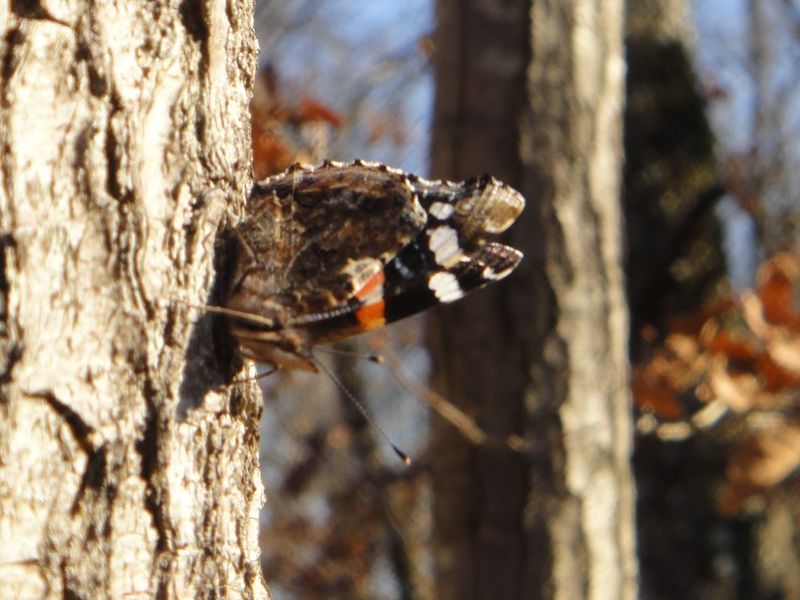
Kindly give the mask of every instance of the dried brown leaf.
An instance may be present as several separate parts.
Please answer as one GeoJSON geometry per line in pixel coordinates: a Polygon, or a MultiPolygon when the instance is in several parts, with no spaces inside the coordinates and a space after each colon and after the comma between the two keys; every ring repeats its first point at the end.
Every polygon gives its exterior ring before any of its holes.
{"type": "Polygon", "coordinates": [[[730,407],[734,412],[743,413],[754,408],[754,400],[759,390],[759,380],[753,375],[744,373],[733,374],[728,371],[725,358],[717,357],[710,365],[706,378],[715,398],[720,400],[730,407]]]}
{"type": "Polygon", "coordinates": [[[774,486],[782,481],[800,465],[800,426],[782,423],[760,433],[744,444],[732,455],[728,469],[728,477],[732,483],[750,485],[765,488],[774,486]]]}
{"type": "Polygon", "coordinates": [[[800,327],[800,316],[793,306],[794,302],[794,291],[800,276],[800,267],[797,256],[787,253],[783,253],[775,256],[761,266],[758,275],[759,288],[758,293],[767,320],[772,323],[787,326],[797,331],[800,327]]]}

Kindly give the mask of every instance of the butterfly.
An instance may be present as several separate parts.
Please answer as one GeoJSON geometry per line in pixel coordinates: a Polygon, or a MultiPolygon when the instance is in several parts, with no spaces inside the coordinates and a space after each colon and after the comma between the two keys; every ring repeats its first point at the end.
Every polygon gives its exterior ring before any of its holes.
{"type": "Polygon", "coordinates": [[[299,164],[255,184],[247,203],[246,216],[237,229],[238,252],[224,309],[230,320],[231,330],[245,357],[280,368],[317,371],[311,348],[389,324],[438,304],[455,301],[471,291],[510,275],[522,259],[521,251],[488,239],[507,230],[524,208],[525,200],[517,191],[488,175],[459,182],[427,180],[382,164],[358,161],[346,163],[327,161],[316,167],[299,164]]]}

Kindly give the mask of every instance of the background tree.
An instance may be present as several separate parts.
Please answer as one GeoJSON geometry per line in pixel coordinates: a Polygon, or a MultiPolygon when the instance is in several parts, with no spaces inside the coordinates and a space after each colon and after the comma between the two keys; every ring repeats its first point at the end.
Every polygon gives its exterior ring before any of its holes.
{"type": "Polygon", "coordinates": [[[520,1],[498,6],[440,0],[436,44],[437,99],[434,118],[433,172],[457,178],[487,170],[521,189],[529,204],[512,235],[512,243],[527,255],[512,281],[438,314],[432,338],[436,389],[474,418],[489,437],[488,443],[474,447],[448,424],[434,419],[432,457],[438,598],[593,597],[632,598],[636,596],[632,479],[630,469],[631,434],[627,380],[627,321],[623,285],[620,192],[622,102],[623,98],[622,4],[574,1],[552,6],[520,1]],[[524,440],[514,449],[508,439],[524,440]]]}
{"type": "MultiPolygon", "coordinates": [[[[696,78],[687,41],[691,28],[687,21],[687,9],[684,3],[671,0],[647,0],[626,5],[626,38],[627,77],[626,82],[624,194],[627,286],[633,332],[638,333],[646,326],[661,328],[666,316],[698,306],[724,279],[724,259],[715,209],[724,192],[714,153],[714,140],[705,112],[706,105],[696,78]]],[[[638,336],[634,335],[633,353],[636,357],[638,336]]]]}
{"type": "Polygon", "coordinates": [[[628,272],[635,399],[643,413],[635,462],[639,495],[638,522],[642,592],[649,598],[697,597],[790,598],[800,593],[796,499],[798,484],[789,474],[800,462],[796,399],[800,381],[798,318],[793,298],[798,279],[796,257],[778,254],[756,273],[757,255],[793,248],[787,225],[796,221],[796,202],[792,203],[792,163],[798,157],[790,133],[797,104],[796,28],[800,15],[784,2],[751,2],[741,6],[742,36],[728,48],[738,52],[733,70],[719,52],[696,52],[687,4],[680,1],[655,0],[628,4],[627,35],[628,73],[626,131],[625,207],[629,244],[628,272]]]}
{"type": "Polygon", "coordinates": [[[254,386],[222,387],[233,378],[232,346],[214,332],[214,319],[200,316],[184,304],[213,303],[215,242],[222,228],[240,210],[248,190],[251,165],[248,101],[251,93],[256,47],[252,27],[252,7],[247,3],[186,2],[150,5],[95,0],[71,5],[16,2],[0,5],[0,142],[2,149],[0,176],[0,354],[4,358],[0,383],[0,579],[6,597],[267,597],[258,562],[257,514],[263,498],[258,468],[257,433],[260,405],[254,386]]]}
{"type": "MultiPolygon", "coordinates": [[[[646,360],[647,349],[641,334],[646,326],[661,331],[670,315],[697,307],[724,275],[718,222],[714,210],[725,191],[718,181],[711,131],[705,113],[705,102],[698,87],[687,44],[686,7],[683,2],[657,1],[627,4],[626,43],[628,61],[625,142],[625,219],[628,244],[627,274],[629,303],[633,327],[632,348],[633,360],[646,360]]],[[[720,448],[699,445],[692,439],[682,444],[663,445],[655,438],[645,438],[637,445],[636,462],[638,501],[637,511],[642,590],[646,597],[667,598],[685,594],[702,583],[722,596],[731,589],[711,584],[714,547],[710,529],[727,531],[733,540],[737,529],[718,517],[712,507],[713,478],[708,475],[721,465],[720,448]]]]}

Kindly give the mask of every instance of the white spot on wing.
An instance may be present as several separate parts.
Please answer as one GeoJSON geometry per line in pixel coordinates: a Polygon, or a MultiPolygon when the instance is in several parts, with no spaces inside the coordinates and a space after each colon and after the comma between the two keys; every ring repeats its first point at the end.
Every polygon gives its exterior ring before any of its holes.
{"type": "Polygon", "coordinates": [[[429,249],[434,254],[435,262],[443,267],[448,268],[457,262],[462,257],[463,253],[458,242],[458,234],[454,228],[444,225],[437,227],[429,232],[429,249]]]}
{"type": "Polygon", "coordinates": [[[356,260],[351,258],[342,269],[342,273],[347,274],[353,286],[353,291],[357,292],[375,275],[381,270],[383,265],[380,260],[371,258],[364,258],[356,260]]]}
{"type": "Polygon", "coordinates": [[[452,273],[446,272],[438,272],[429,278],[428,285],[429,287],[439,301],[445,303],[451,302],[457,300],[462,297],[464,293],[459,284],[457,279],[452,273]]]}
{"type": "Polygon", "coordinates": [[[500,271],[496,271],[493,267],[489,266],[485,266],[481,273],[481,278],[487,281],[497,281],[502,279],[509,275],[514,269],[517,265],[513,265],[506,268],[500,271]]]}
{"type": "Polygon", "coordinates": [[[453,205],[448,203],[442,202],[434,202],[429,209],[429,213],[438,219],[443,221],[449,219],[452,215],[454,211],[453,205]]]}
{"type": "Polygon", "coordinates": [[[421,177],[417,177],[417,182],[423,186],[433,188],[431,187],[436,187],[441,185],[444,183],[440,180],[434,180],[426,179],[421,177]]]}
{"type": "Polygon", "coordinates": [[[353,160],[353,165],[357,166],[361,166],[369,168],[378,169],[382,164],[377,162],[372,161],[368,161],[360,159],[353,160]]]}

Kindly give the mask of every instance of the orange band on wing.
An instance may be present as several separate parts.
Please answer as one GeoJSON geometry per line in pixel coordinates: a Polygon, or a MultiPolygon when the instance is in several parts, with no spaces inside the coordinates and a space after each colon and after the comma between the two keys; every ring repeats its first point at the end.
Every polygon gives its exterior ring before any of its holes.
{"type": "Polygon", "coordinates": [[[361,289],[356,292],[355,296],[360,300],[365,300],[375,293],[385,282],[385,277],[383,269],[381,269],[364,284],[361,289]]]}
{"type": "Polygon", "coordinates": [[[366,305],[359,309],[355,312],[358,322],[362,325],[364,330],[371,329],[385,325],[385,313],[384,309],[385,305],[384,300],[378,302],[366,305]]]}

